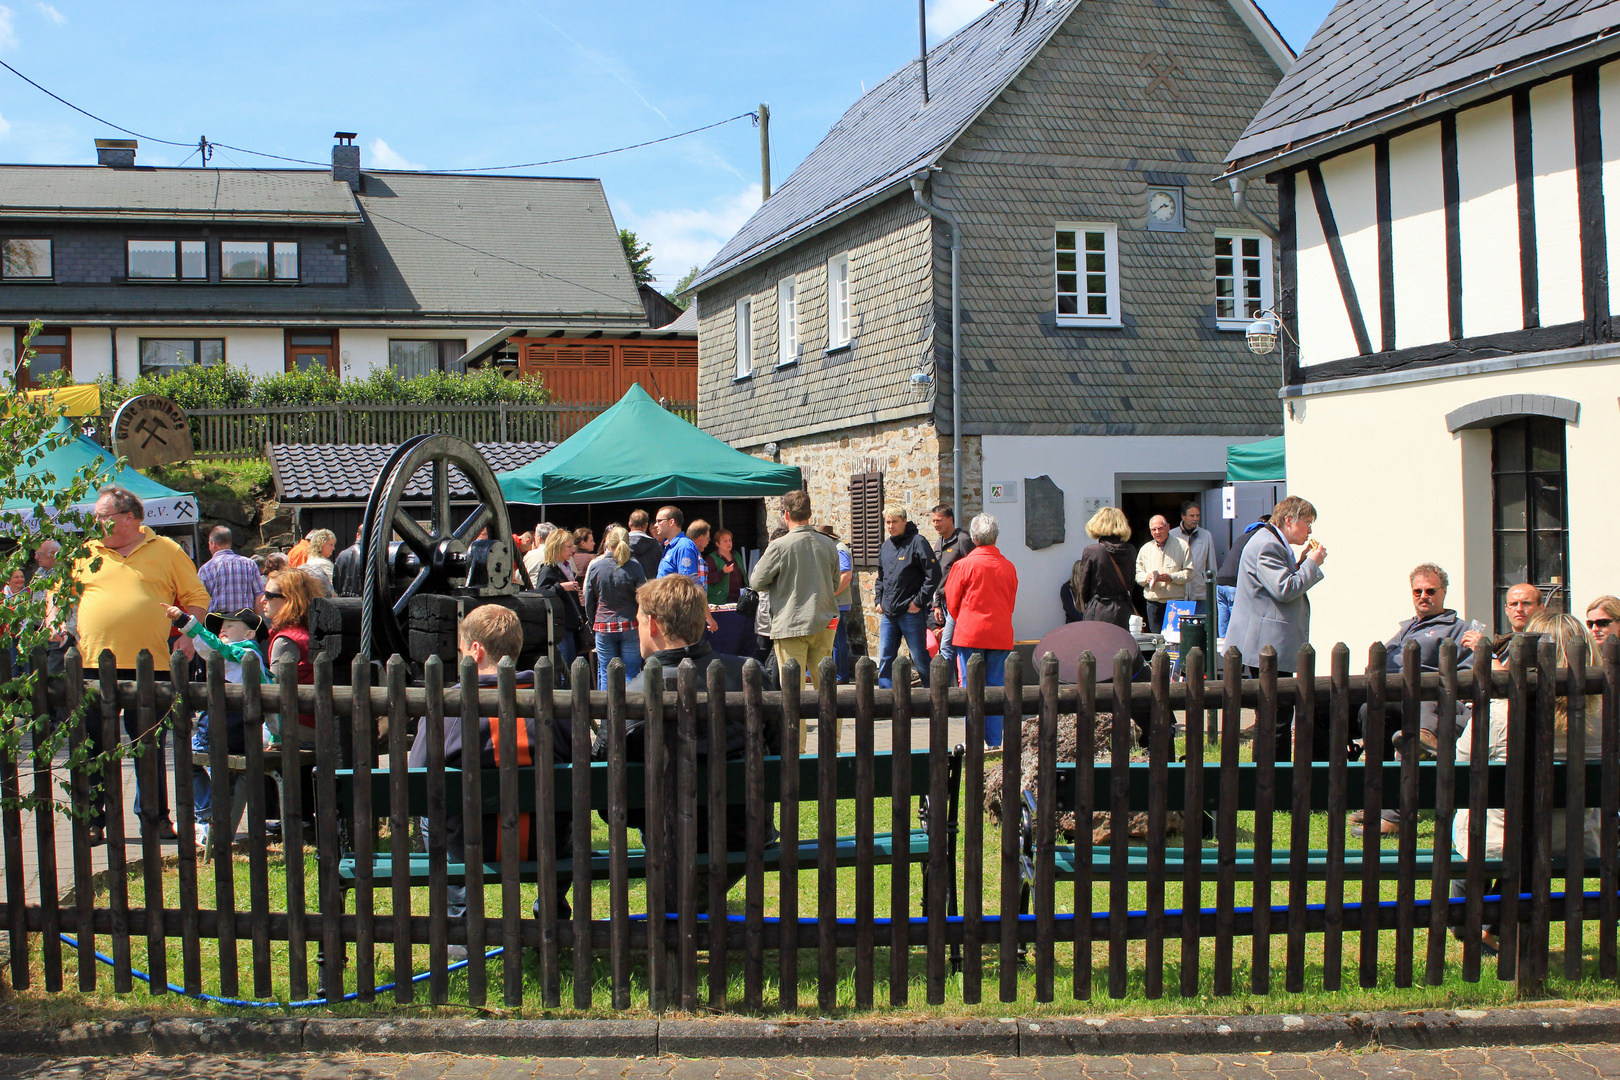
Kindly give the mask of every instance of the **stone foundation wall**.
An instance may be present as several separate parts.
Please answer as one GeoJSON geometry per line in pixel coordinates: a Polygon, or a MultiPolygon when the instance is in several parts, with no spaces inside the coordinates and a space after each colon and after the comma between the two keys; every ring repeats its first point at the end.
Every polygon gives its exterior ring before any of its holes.
{"type": "MultiPolygon", "coordinates": [[[[851,533],[850,476],[873,471],[883,471],[885,504],[905,506],[910,519],[931,543],[938,542],[929,517],[933,505],[952,502],[952,461],[950,437],[938,435],[933,425],[912,420],[856,427],[779,443],[780,463],[801,467],[817,525],[830,522],[841,539],[848,540],[851,533]]],[[[966,435],[962,446],[964,485],[962,526],[982,509],[983,470],[980,438],[966,435]]],[[[878,620],[873,598],[874,567],[856,567],[872,656],[876,655],[878,620]]],[[[765,499],[765,514],[770,528],[780,521],[779,500],[765,499]]]]}

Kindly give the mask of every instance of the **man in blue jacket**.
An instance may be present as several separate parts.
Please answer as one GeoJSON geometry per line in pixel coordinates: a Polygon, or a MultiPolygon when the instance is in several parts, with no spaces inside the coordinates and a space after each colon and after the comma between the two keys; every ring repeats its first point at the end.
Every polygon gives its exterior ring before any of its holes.
{"type": "Polygon", "coordinates": [[[931,546],[908,520],[904,507],[890,506],[884,510],[884,519],[888,537],[881,546],[879,567],[874,586],[876,604],[880,613],[880,637],[877,684],[884,688],[892,687],[891,670],[903,635],[924,687],[930,685],[929,656],[926,639],[926,617],[934,594],[940,583],[939,565],[931,546]]]}

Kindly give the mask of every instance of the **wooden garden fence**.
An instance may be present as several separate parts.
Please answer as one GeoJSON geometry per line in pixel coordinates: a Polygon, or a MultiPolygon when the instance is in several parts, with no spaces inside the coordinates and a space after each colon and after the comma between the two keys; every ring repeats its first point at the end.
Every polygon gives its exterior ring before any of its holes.
{"type": "MultiPolygon", "coordinates": [[[[502,954],[466,969],[467,1001],[519,1004],[531,979],[548,1006],[606,1000],[624,1010],[637,986],[653,1008],[776,1010],[833,1009],[847,979],[856,1009],[872,1008],[887,966],[887,1002],[904,1006],[915,978],[932,1004],[954,986],[964,1003],[1127,995],[1266,993],[1340,989],[1482,977],[1481,931],[1496,927],[1496,975],[1533,994],[1546,985],[1560,938],[1564,978],[1615,980],[1620,905],[1620,647],[1558,670],[1550,641],[1519,637],[1506,670],[1494,671],[1483,649],[1462,672],[1448,642],[1438,672],[1419,672],[1414,644],[1400,674],[1386,675],[1383,646],[1372,647],[1366,674],[1351,675],[1348,649],[1337,645],[1323,674],[1308,646],[1287,678],[1268,648],[1250,681],[1230,652],[1216,681],[1193,649],[1177,682],[1161,655],[1139,679],[1123,653],[1102,677],[1083,655],[1077,684],[1060,684],[1055,658],[1041,658],[1027,685],[1015,652],[1002,687],[985,688],[979,660],[956,689],[936,661],[930,689],[877,690],[869,659],[843,688],[824,664],[815,687],[766,692],[753,665],[740,692],[727,691],[721,669],[646,670],[647,693],[628,694],[616,663],[606,692],[552,691],[548,665],[522,690],[508,662],[489,687],[464,663],[458,685],[431,659],[420,687],[407,685],[407,665],[354,666],[351,686],[336,686],[328,657],[294,695],[291,666],[261,689],[248,662],[245,685],[225,683],[219,667],[173,696],[144,654],[135,681],[120,681],[109,654],[88,683],[70,652],[66,678],[35,697],[36,710],[98,694],[86,715],[116,740],[120,708],[135,708],[143,733],[170,717],[177,777],[192,775],[191,729],[198,710],[245,717],[247,771],[308,768],[294,738],[267,761],[259,738],[265,720],[314,714],[313,808],[289,780],[279,810],[286,904],[272,907],[264,784],[248,784],[245,867],[228,829],[216,832],[212,897],[200,891],[190,783],[177,783],[178,906],[165,903],[158,800],[148,798],[138,823],[145,900],[131,908],[123,814],[107,819],[108,890],[98,901],[85,820],[38,812],[28,852],[15,800],[30,770],[35,793],[51,794],[50,762],[0,760],[11,980],[22,989],[39,969],[47,992],[64,989],[64,937],[77,940],[77,987],[100,986],[95,949],[109,949],[113,990],[130,992],[140,937],[154,994],[176,976],[187,993],[272,993],[272,942],[284,942],[291,996],[308,997],[312,942],[325,966],[319,994],[377,995],[379,955],[402,977],[426,944],[430,1002],[448,1000],[448,945],[502,954]],[[445,767],[443,726],[456,716],[470,733],[487,716],[502,746],[531,745],[532,762],[509,752],[484,770],[445,767]],[[1426,702],[1438,716],[1438,755],[1385,756],[1386,718],[1401,748],[1415,747],[1426,702]],[[1383,807],[1398,808],[1399,835],[1346,840],[1351,810],[1376,825],[1383,807]],[[1274,756],[1277,715],[1297,707],[1292,763],[1274,756]],[[984,718],[1000,713],[1009,752],[986,761],[984,718]],[[1492,715],[1506,720],[1505,754],[1491,757],[1491,726],[1458,719],[1492,715]],[[986,820],[985,782],[1001,772],[1001,824],[986,820]],[[1502,810],[1501,856],[1487,853],[1487,807],[1502,810]],[[406,746],[419,724],[428,750],[425,768],[409,768],[406,746]],[[1567,726],[1569,746],[1601,743],[1601,755],[1565,760],[1557,736],[1567,726]],[[1470,809],[1466,859],[1448,842],[1460,810],[1470,809]],[[447,885],[466,883],[466,915],[449,916],[447,885]],[[56,866],[56,829],[72,831],[72,865],[56,866]],[[316,874],[306,881],[304,823],[313,820],[316,874]],[[413,853],[409,817],[427,817],[425,853],[413,853]],[[800,759],[799,728],[813,719],[818,749],[800,759]],[[37,904],[23,895],[29,861],[42,881],[37,904]],[[1432,847],[1418,847],[1419,814],[1435,819],[1432,847]],[[698,753],[733,733],[730,759],[698,753]],[[839,804],[853,804],[853,833],[840,835],[839,804]],[[1033,728],[1032,777],[1017,752],[1033,728]],[[1060,726],[1072,729],[1074,754],[1058,755],[1060,726]],[[594,815],[606,820],[607,845],[591,843],[594,815]],[[873,734],[888,719],[892,744],[880,753],[873,734]],[[1146,835],[1133,839],[1125,823],[1145,813],[1146,835]],[[1075,814],[1072,844],[1059,830],[1063,812],[1075,814]],[[170,941],[179,939],[180,972],[169,971],[170,941]],[[815,804],[815,828],[800,829],[804,805],[815,804]],[[1165,836],[1174,813],[1184,814],[1180,838],[1165,836]],[[458,816],[463,850],[446,843],[458,816]],[[1346,752],[1359,725],[1364,755],[1346,752]]],[[[147,792],[156,789],[164,762],[149,752],[138,759],[147,792]]],[[[74,773],[70,797],[82,807],[92,778],[74,773]]],[[[227,772],[225,740],[213,739],[208,764],[227,772]]],[[[112,806],[122,806],[119,772],[107,774],[112,806]]],[[[392,996],[410,1002],[414,984],[399,977],[392,996]]],[[[571,685],[590,684],[581,659],[571,685]]]]}
{"type": "MultiPolygon", "coordinates": [[[[471,442],[561,442],[611,406],[610,402],[531,405],[507,404],[344,404],[205,409],[189,410],[197,456],[219,460],[262,457],[266,444],[396,444],[419,434],[449,434],[471,442]]],[[[695,423],[695,402],[666,402],[666,408],[695,423]]],[[[101,429],[110,431],[110,417],[104,417],[101,429]]]]}

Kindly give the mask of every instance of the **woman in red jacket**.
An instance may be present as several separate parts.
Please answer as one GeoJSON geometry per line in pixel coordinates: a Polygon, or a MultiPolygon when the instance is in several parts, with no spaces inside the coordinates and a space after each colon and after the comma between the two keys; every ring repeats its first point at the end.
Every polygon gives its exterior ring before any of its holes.
{"type": "MultiPolygon", "coordinates": [[[[981,513],[971,520],[968,531],[975,548],[955,562],[944,586],[946,608],[955,620],[954,646],[961,680],[965,686],[967,660],[972,653],[984,656],[986,686],[1004,686],[1005,661],[1015,643],[1012,619],[1019,584],[1015,567],[998,550],[999,525],[993,516],[981,513]]],[[[985,715],[985,742],[993,748],[1002,744],[1003,717],[985,715]]]]}

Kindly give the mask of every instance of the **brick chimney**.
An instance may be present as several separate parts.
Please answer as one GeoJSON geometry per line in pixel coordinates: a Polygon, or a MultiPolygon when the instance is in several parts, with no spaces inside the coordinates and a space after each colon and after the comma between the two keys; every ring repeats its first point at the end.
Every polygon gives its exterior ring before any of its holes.
{"type": "Polygon", "coordinates": [[[332,151],[332,180],[345,182],[355,191],[361,190],[362,182],[360,170],[360,148],[352,141],[357,138],[357,133],[338,131],[333,136],[338,140],[332,151]]]}
{"type": "Polygon", "coordinates": [[[134,166],[138,144],[136,140],[109,139],[96,139],[95,143],[98,161],[98,165],[117,168],[130,168],[134,166]]]}

